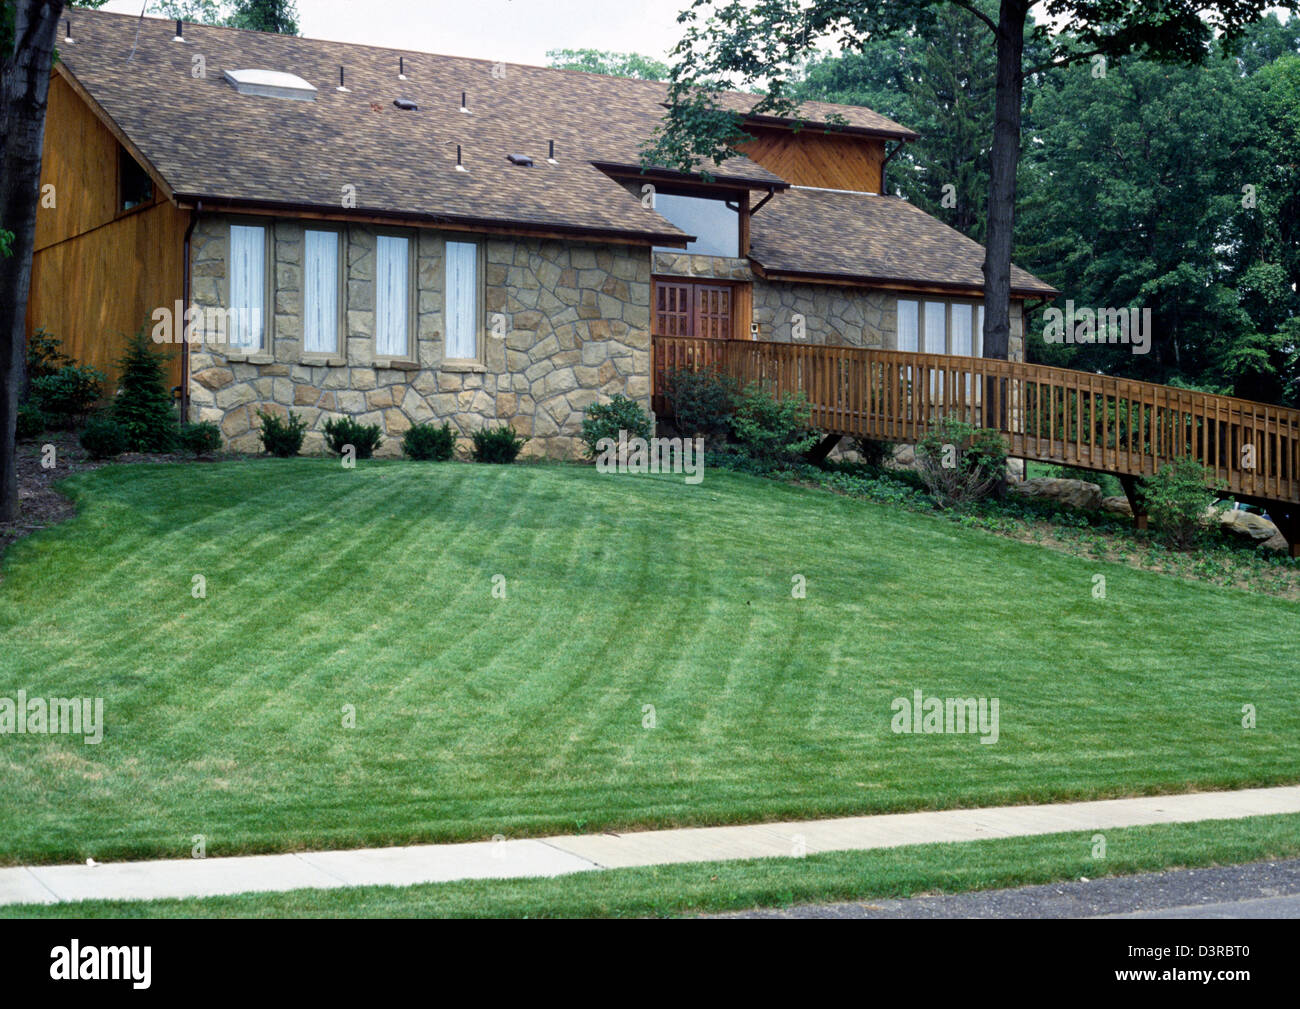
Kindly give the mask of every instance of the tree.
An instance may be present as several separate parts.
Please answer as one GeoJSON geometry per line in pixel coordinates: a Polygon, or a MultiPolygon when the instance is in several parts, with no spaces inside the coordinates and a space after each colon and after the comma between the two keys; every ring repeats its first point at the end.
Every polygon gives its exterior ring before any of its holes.
{"type": "Polygon", "coordinates": [[[193,23],[230,27],[292,35],[297,35],[299,31],[297,21],[298,14],[294,0],[156,0],[150,7],[151,12],[193,23]]]}
{"type": "Polygon", "coordinates": [[[799,106],[789,79],[818,40],[831,37],[843,48],[859,52],[872,37],[933,26],[941,9],[951,3],[973,13],[991,33],[995,48],[995,117],[990,152],[985,275],[985,354],[1005,359],[1009,341],[1010,270],[1024,80],[1038,71],[1094,58],[1116,58],[1139,49],[1156,61],[1202,63],[1217,32],[1232,40],[1267,7],[1285,6],[1262,0],[1222,0],[1216,3],[1182,0],[1149,3],[1108,0],[999,0],[997,14],[986,14],[974,0],[759,0],[696,0],[678,19],[687,27],[672,55],[668,114],[644,154],[644,161],[693,171],[711,159],[716,165],[738,153],[737,145],[750,138],[743,130],[744,117],[720,93],[730,88],[762,87],[764,92],[747,112],[795,117],[799,106]],[[1024,64],[1027,27],[1031,40],[1049,43],[1049,60],[1038,66],[1024,64]],[[1063,24],[1069,30],[1048,41],[1046,27],[1029,22],[1030,8],[1041,7],[1047,21],[1063,24]]]}
{"type": "Polygon", "coordinates": [[[657,81],[667,80],[669,70],[667,64],[640,54],[605,51],[589,48],[574,49],[553,49],[546,52],[549,67],[563,69],[569,69],[611,76],[657,81]]]}

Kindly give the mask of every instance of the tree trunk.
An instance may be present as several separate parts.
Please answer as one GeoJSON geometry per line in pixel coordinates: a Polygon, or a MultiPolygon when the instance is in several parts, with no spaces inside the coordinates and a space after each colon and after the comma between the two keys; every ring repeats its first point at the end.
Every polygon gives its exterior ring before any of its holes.
{"type": "Polygon", "coordinates": [[[1009,348],[1010,265],[1013,240],[1016,181],[1020,144],[1024,30],[1028,7],[1026,0],[1001,0],[996,41],[996,73],[995,126],[991,152],[986,256],[983,268],[985,280],[984,356],[1007,360],[1009,348]]]}
{"type": "Polygon", "coordinates": [[[25,357],[25,319],[28,299],[41,168],[46,106],[56,27],[64,6],[63,0],[9,0],[14,9],[14,50],[0,53],[0,225],[15,234],[11,257],[0,257],[0,521],[13,521],[19,512],[15,446],[15,430],[19,390],[25,357]]]}

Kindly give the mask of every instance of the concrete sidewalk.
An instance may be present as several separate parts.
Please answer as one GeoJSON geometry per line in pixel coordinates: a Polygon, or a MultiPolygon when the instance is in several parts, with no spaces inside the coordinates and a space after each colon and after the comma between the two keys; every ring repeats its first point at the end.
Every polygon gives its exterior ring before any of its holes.
{"type": "Polygon", "coordinates": [[[574,836],[292,854],[81,865],[32,866],[0,869],[0,905],[85,900],[139,900],[370,885],[397,885],[489,878],[551,877],[577,872],[661,864],[747,859],[1070,832],[1083,832],[1153,824],[1241,818],[1267,814],[1300,813],[1300,786],[1042,805],[892,814],[815,821],[574,836]]]}

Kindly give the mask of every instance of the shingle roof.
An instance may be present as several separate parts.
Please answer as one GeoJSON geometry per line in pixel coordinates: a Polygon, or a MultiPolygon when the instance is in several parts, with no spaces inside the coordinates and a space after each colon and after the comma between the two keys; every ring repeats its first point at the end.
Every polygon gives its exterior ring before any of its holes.
{"type": "MultiPolygon", "coordinates": [[[[902,198],[862,193],[795,187],[779,194],[751,218],[750,256],[767,274],[814,275],[855,280],[983,289],[984,248],[902,198]]],[[[1012,266],[1011,284],[1013,294],[1050,295],[1057,291],[1019,267],[1012,266]]]]}

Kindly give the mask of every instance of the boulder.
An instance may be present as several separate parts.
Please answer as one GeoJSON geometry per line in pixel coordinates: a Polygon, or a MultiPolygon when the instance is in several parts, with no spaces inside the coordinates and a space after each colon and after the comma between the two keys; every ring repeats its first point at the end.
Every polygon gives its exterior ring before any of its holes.
{"type": "Polygon", "coordinates": [[[1126,496],[1121,495],[1119,496],[1107,497],[1103,499],[1101,507],[1104,512],[1127,517],[1132,517],[1133,512],[1130,504],[1126,496]]]}
{"type": "Polygon", "coordinates": [[[1265,543],[1280,535],[1278,528],[1270,521],[1258,514],[1249,511],[1228,509],[1221,512],[1218,517],[1225,531],[1249,538],[1259,543],[1265,543]]]}
{"type": "Polygon", "coordinates": [[[1069,507],[1097,510],[1104,505],[1100,485],[1080,480],[1057,478],[1033,478],[1010,486],[1010,490],[1014,493],[1037,499],[1054,501],[1069,507]]]}

